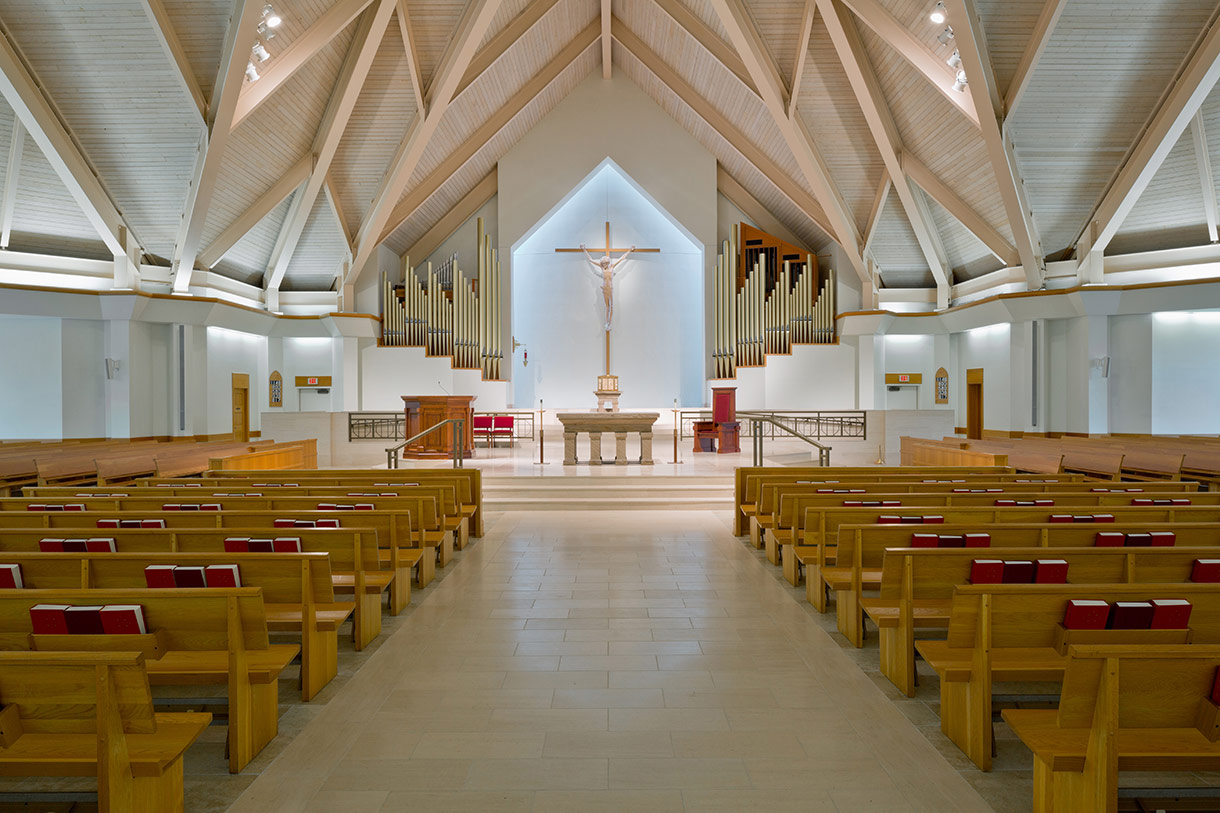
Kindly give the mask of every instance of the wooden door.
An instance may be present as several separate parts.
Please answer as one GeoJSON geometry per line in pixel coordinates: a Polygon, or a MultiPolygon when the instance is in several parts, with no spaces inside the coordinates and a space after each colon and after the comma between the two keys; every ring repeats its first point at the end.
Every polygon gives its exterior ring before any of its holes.
{"type": "Polygon", "coordinates": [[[249,438],[249,417],[248,413],[249,401],[248,395],[249,391],[249,376],[245,374],[233,374],[232,389],[232,423],[234,439],[240,442],[247,442],[249,438]]]}
{"type": "Polygon", "coordinates": [[[967,384],[967,437],[973,439],[981,439],[983,435],[984,396],[983,391],[983,368],[966,370],[967,384]]]}

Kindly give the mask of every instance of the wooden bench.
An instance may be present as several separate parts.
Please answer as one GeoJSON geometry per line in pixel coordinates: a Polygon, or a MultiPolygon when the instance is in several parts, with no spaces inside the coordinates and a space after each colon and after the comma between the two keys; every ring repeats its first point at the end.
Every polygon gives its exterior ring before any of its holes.
{"type": "Polygon", "coordinates": [[[97,777],[99,809],[105,813],[163,813],[183,810],[183,753],[201,736],[213,717],[208,713],[155,713],[143,654],[138,652],[0,652],[0,775],[16,777],[97,777]]]}
{"type": "Polygon", "coordinates": [[[226,686],[229,712],[228,738],[230,772],[237,773],[278,733],[278,679],[301,650],[297,644],[270,644],[261,591],[257,588],[215,589],[111,590],[45,590],[25,589],[0,591],[0,650],[77,651],[85,650],[137,650],[143,652],[150,682],[155,685],[226,686]],[[29,607],[42,603],[76,605],[141,604],[149,634],[134,636],[102,635],[32,635],[29,607]]]}
{"type": "Polygon", "coordinates": [[[219,564],[237,564],[242,586],[262,589],[268,631],[298,633],[301,638],[301,700],[310,701],[337,673],[337,632],[353,613],[355,604],[335,602],[328,557],[326,553],[67,553],[2,553],[0,559],[5,564],[19,564],[26,589],[147,589],[144,568],[153,565],[205,566],[219,564]]]}
{"type": "Polygon", "coordinates": [[[1070,584],[1066,585],[966,585],[955,588],[947,640],[919,640],[915,647],[940,678],[941,730],[982,770],[991,770],[993,684],[1010,682],[1061,683],[1067,660],[1067,646],[1078,643],[1127,644],[1191,643],[1220,644],[1220,584],[1121,584],[1099,585],[1070,584]],[[1111,602],[1166,598],[1186,599],[1193,603],[1188,632],[1173,630],[1064,631],[1061,623],[1069,599],[1099,599],[1111,602]]]}
{"type": "Polygon", "coordinates": [[[1220,746],[1216,723],[1219,709],[1209,697],[1220,660],[1220,646],[1178,645],[1127,646],[1079,645],[1069,648],[1058,709],[1004,709],[1003,718],[1034,754],[1034,813],[1068,813],[1072,811],[1117,811],[1118,773],[1132,771],[1213,771],[1220,767],[1220,746]]]}

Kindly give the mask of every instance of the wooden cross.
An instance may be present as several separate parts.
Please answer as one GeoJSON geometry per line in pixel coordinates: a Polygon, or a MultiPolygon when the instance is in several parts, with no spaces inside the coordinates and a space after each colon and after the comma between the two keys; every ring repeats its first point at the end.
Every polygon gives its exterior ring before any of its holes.
{"type": "MultiPolygon", "coordinates": [[[[588,248],[584,247],[570,248],[556,248],[555,253],[583,253],[587,250],[591,254],[603,253],[606,258],[613,259],[613,253],[625,253],[630,251],[646,253],[660,253],[660,248],[612,248],[610,237],[610,221],[605,221],[605,246],[600,248],[588,248]]],[[[605,365],[606,375],[610,375],[610,331],[608,326],[605,332],[605,365]]]]}

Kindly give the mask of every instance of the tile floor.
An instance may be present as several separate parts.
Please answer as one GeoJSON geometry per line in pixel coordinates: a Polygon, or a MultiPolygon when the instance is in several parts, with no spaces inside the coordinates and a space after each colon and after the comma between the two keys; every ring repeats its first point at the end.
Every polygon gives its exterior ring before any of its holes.
{"type": "Polygon", "coordinates": [[[530,810],[984,811],[992,809],[917,727],[926,724],[895,705],[754,554],[729,532],[727,512],[600,512],[507,512],[490,518],[486,536],[469,549],[366,661],[262,770],[232,807],[233,811],[530,810]]]}

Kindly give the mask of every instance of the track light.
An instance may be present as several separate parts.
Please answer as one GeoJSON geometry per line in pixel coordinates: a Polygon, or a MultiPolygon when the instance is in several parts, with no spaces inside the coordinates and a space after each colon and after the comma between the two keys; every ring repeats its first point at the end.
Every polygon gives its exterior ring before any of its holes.
{"type": "Polygon", "coordinates": [[[264,46],[260,43],[256,43],[252,49],[252,55],[260,63],[267,61],[271,56],[264,46]]]}
{"type": "Polygon", "coordinates": [[[248,62],[245,74],[247,81],[252,82],[257,81],[260,77],[253,62],[248,62]]]}
{"type": "Polygon", "coordinates": [[[274,10],[272,5],[269,3],[262,8],[262,17],[268,27],[272,28],[276,28],[282,23],[282,19],[274,10]]]}
{"type": "Polygon", "coordinates": [[[952,89],[959,93],[963,93],[966,89],[968,83],[965,71],[960,69],[956,73],[956,79],[952,89]]]}
{"type": "Polygon", "coordinates": [[[955,34],[951,26],[946,26],[943,31],[937,35],[937,39],[940,44],[946,45],[955,38],[955,34]]]}
{"type": "Polygon", "coordinates": [[[943,2],[939,0],[938,1],[928,16],[932,22],[938,24],[944,23],[948,17],[947,9],[943,2]]]}
{"type": "Polygon", "coordinates": [[[948,66],[956,70],[960,68],[962,64],[959,51],[959,50],[955,48],[947,60],[948,66]]]}

